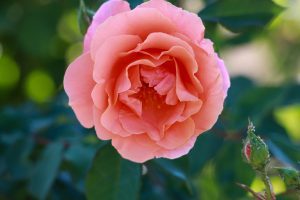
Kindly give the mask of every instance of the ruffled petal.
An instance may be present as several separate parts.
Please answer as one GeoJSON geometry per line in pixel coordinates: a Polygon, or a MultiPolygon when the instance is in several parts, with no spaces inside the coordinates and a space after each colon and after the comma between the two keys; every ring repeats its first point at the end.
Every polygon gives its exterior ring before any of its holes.
{"type": "Polygon", "coordinates": [[[194,41],[198,43],[202,40],[204,36],[204,32],[205,28],[203,24],[201,19],[195,14],[181,9],[164,0],[151,0],[149,1],[144,3],[138,6],[138,8],[154,8],[158,10],[165,16],[169,19],[176,25],[177,31],[182,33],[189,37],[194,41]]]}
{"type": "Polygon", "coordinates": [[[120,35],[118,36],[111,37],[104,42],[101,46],[97,48],[97,53],[95,59],[95,63],[93,75],[95,81],[101,83],[102,83],[104,79],[105,81],[111,78],[111,76],[122,70],[118,67],[114,67],[114,65],[118,60],[120,57],[120,53],[128,51],[136,47],[136,46],[141,40],[138,36],[132,35],[120,35]]]}
{"type": "Polygon", "coordinates": [[[84,127],[89,128],[93,127],[94,123],[93,122],[93,102],[91,97],[91,93],[95,83],[92,78],[93,68],[93,62],[90,57],[90,53],[85,53],[77,58],[77,59],[70,64],[65,73],[64,80],[64,88],[69,98],[69,104],[73,109],[75,113],[77,118],[84,127]]]}
{"type": "MultiPolygon", "coordinates": [[[[156,9],[146,8],[141,8],[139,9],[135,9],[129,12],[124,12],[107,19],[102,24],[98,26],[91,43],[91,53],[93,60],[96,56],[97,50],[108,38],[115,36],[122,35],[137,35],[144,40],[150,33],[155,32],[160,32],[169,33],[176,32],[176,28],[172,22],[158,11],[156,9]]],[[[110,48],[118,48],[119,44],[113,45],[110,42],[110,48]]]]}
{"type": "Polygon", "coordinates": [[[207,130],[211,129],[216,122],[223,108],[224,98],[224,96],[222,92],[219,93],[214,95],[209,95],[203,100],[203,104],[199,112],[192,116],[194,120],[196,125],[196,129],[203,132],[207,130]]]}
{"type": "Polygon", "coordinates": [[[230,78],[228,72],[226,68],[223,60],[219,58],[217,54],[215,54],[216,58],[218,62],[219,69],[220,69],[223,81],[223,88],[224,94],[224,98],[226,98],[228,89],[229,89],[230,85],[230,78]]]}
{"type": "Polygon", "coordinates": [[[92,23],[91,24],[88,29],[84,39],[84,52],[87,52],[90,48],[91,41],[95,32],[97,27],[107,19],[108,17],[113,16],[119,13],[123,12],[130,11],[130,7],[128,2],[121,0],[109,0],[101,5],[101,6],[97,11],[93,17],[92,23]]]}
{"type": "Polygon", "coordinates": [[[139,44],[136,50],[141,51],[141,50],[152,49],[168,50],[173,47],[176,46],[180,46],[184,48],[193,56],[194,56],[194,54],[193,50],[188,43],[181,39],[173,36],[172,35],[160,32],[156,32],[154,33],[150,33],[143,43],[139,44]]]}
{"type": "Polygon", "coordinates": [[[195,126],[194,121],[190,118],[188,118],[188,119],[182,122],[179,122],[175,123],[169,128],[165,131],[165,134],[163,139],[157,142],[157,144],[166,149],[172,150],[170,149],[175,149],[183,145],[194,135],[195,131],[195,126]]]}
{"type": "Polygon", "coordinates": [[[115,138],[112,140],[112,144],[122,156],[124,158],[133,161],[133,162],[142,163],[155,157],[155,153],[159,150],[159,146],[154,143],[146,134],[140,134],[138,135],[132,135],[128,137],[119,137],[115,138]]]}
{"type": "Polygon", "coordinates": [[[114,136],[114,134],[113,134],[105,128],[103,126],[101,123],[101,116],[104,111],[104,109],[99,109],[96,107],[94,107],[93,112],[93,116],[94,122],[96,133],[99,139],[104,140],[109,140],[113,138],[114,136]]]}
{"type": "Polygon", "coordinates": [[[183,111],[179,119],[177,120],[179,121],[183,121],[195,114],[198,113],[202,106],[202,101],[200,100],[196,101],[194,101],[184,102],[185,106],[183,111]]]}
{"type": "Polygon", "coordinates": [[[95,84],[94,88],[93,88],[91,96],[94,104],[99,109],[103,109],[107,107],[108,103],[108,96],[105,91],[105,86],[104,82],[102,83],[95,84]]]}
{"type": "Polygon", "coordinates": [[[197,95],[195,95],[189,90],[187,88],[184,83],[182,79],[182,77],[180,73],[180,65],[179,67],[176,60],[174,60],[176,69],[176,92],[177,96],[180,101],[197,101],[198,99],[197,95]]]}
{"type": "Polygon", "coordinates": [[[105,129],[106,128],[109,131],[117,135],[124,137],[126,137],[130,135],[130,133],[125,130],[122,126],[120,122],[119,116],[121,108],[121,106],[117,104],[115,105],[109,105],[103,113],[101,117],[101,123],[105,129]]]}
{"type": "Polygon", "coordinates": [[[156,155],[157,158],[164,158],[175,159],[187,154],[192,148],[194,145],[196,141],[197,137],[195,136],[193,136],[183,145],[182,146],[175,149],[169,150],[165,149],[161,149],[156,155]]]}

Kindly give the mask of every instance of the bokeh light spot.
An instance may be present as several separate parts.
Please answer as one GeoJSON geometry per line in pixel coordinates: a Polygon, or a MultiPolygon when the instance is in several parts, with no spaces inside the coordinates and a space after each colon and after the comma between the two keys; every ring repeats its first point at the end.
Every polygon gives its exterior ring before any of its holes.
{"type": "Polygon", "coordinates": [[[67,42],[73,43],[74,42],[81,41],[82,39],[82,35],[81,35],[77,20],[77,11],[75,10],[72,11],[63,15],[58,24],[57,30],[60,38],[67,42]]]}
{"type": "Polygon", "coordinates": [[[55,86],[54,82],[50,76],[46,73],[42,71],[37,71],[37,70],[32,72],[27,76],[26,81],[25,88],[27,96],[34,101],[41,103],[49,101],[53,95],[54,94],[55,86]]]}
{"type": "MultiPolygon", "coordinates": [[[[279,194],[287,190],[286,189],[284,182],[281,179],[281,178],[277,176],[272,176],[274,177],[270,177],[271,183],[272,181],[273,189],[273,190],[275,194],[279,194]]],[[[253,181],[251,185],[251,189],[256,192],[260,192],[264,190],[265,188],[263,181],[258,177],[256,177],[253,181]]]]}
{"type": "Polygon", "coordinates": [[[300,141],[300,129],[299,125],[300,113],[300,104],[295,104],[297,105],[291,105],[286,107],[280,108],[275,111],[275,117],[279,124],[283,126],[286,130],[290,137],[295,140],[300,141]]]}
{"type": "Polygon", "coordinates": [[[20,72],[19,67],[15,61],[8,56],[4,55],[2,57],[0,53],[0,88],[10,88],[16,85],[20,77],[20,72]]]}
{"type": "Polygon", "coordinates": [[[1,59],[3,52],[3,48],[1,42],[0,44],[0,59],[1,59]]]}
{"type": "Polygon", "coordinates": [[[80,42],[78,43],[76,43],[72,45],[67,49],[66,56],[65,55],[66,59],[66,60],[68,64],[70,63],[77,57],[82,53],[82,48],[83,50],[82,43],[80,42]]]}

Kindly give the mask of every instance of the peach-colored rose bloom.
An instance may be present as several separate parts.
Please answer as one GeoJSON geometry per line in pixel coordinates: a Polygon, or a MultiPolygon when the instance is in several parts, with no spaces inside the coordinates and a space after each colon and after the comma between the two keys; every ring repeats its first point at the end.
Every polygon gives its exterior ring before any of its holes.
{"type": "Polygon", "coordinates": [[[103,4],[96,13],[90,26],[85,36],[83,54],[70,64],[65,74],[64,81],[64,87],[69,99],[69,104],[73,109],[78,119],[83,126],[89,128],[94,126],[98,137],[103,140],[111,140],[112,144],[123,157],[132,161],[141,163],[153,158],[163,157],[172,159],[187,154],[200,134],[212,128],[223,108],[223,104],[230,84],[229,77],[223,62],[214,51],[212,42],[204,37],[204,27],[200,18],[195,14],[183,10],[163,0],[151,0],[130,11],[128,2],[120,0],[110,0],[103,4]]]}

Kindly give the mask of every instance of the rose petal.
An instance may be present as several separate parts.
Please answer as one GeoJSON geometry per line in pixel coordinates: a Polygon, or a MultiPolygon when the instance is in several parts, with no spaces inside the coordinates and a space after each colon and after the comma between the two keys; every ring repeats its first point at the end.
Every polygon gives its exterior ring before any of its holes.
{"type": "Polygon", "coordinates": [[[195,114],[198,113],[201,108],[203,103],[202,102],[201,100],[197,100],[199,101],[194,101],[184,102],[185,106],[180,118],[179,117],[178,121],[183,121],[195,114]]]}
{"type": "Polygon", "coordinates": [[[220,69],[223,81],[224,99],[225,97],[226,99],[228,88],[229,90],[230,84],[230,78],[228,72],[226,68],[223,60],[219,58],[217,54],[215,54],[215,56],[218,61],[218,65],[220,69]]]}
{"type": "Polygon", "coordinates": [[[203,99],[203,104],[199,112],[192,116],[195,122],[197,131],[198,130],[205,131],[211,129],[216,122],[223,108],[223,102],[224,96],[222,92],[219,93],[214,95],[208,95],[204,101],[203,99]]]}
{"type": "Polygon", "coordinates": [[[161,95],[165,95],[169,93],[168,92],[172,89],[175,84],[175,76],[172,74],[168,74],[164,79],[157,84],[154,88],[157,92],[157,93],[161,95]]]}
{"type": "MultiPolygon", "coordinates": [[[[91,43],[91,53],[93,60],[96,56],[97,50],[108,38],[119,35],[137,35],[144,39],[146,38],[149,33],[156,32],[160,32],[169,33],[176,32],[176,28],[171,21],[155,9],[147,8],[142,8],[138,9],[135,9],[129,12],[124,12],[107,19],[102,24],[98,26],[91,43]]],[[[111,45],[110,48],[115,48],[121,45],[115,44],[117,45],[111,45]]]]}
{"type": "Polygon", "coordinates": [[[104,81],[103,83],[99,83],[95,85],[92,91],[92,94],[91,94],[93,102],[98,109],[103,109],[107,107],[108,103],[108,98],[105,92],[105,86],[104,81]]]}
{"type": "Polygon", "coordinates": [[[179,67],[176,60],[174,60],[176,69],[176,92],[177,96],[180,101],[196,101],[198,100],[197,96],[196,96],[188,90],[184,84],[182,79],[181,76],[179,67]]]}
{"type": "Polygon", "coordinates": [[[204,31],[205,29],[201,19],[195,14],[181,9],[164,0],[151,0],[149,1],[144,3],[138,6],[138,8],[154,8],[158,10],[165,16],[169,19],[176,25],[177,31],[181,32],[192,39],[194,41],[199,42],[203,39],[204,35],[204,31]]]}
{"type": "Polygon", "coordinates": [[[116,71],[118,71],[123,70],[113,66],[116,62],[120,56],[121,53],[132,49],[136,47],[136,46],[141,40],[138,36],[132,35],[121,35],[119,36],[115,36],[108,39],[98,48],[95,60],[95,65],[93,75],[94,80],[97,82],[102,83],[104,79],[105,80],[106,80],[111,77],[112,74],[117,74],[116,71]]]}
{"type": "Polygon", "coordinates": [[[183,47],[179,46],[174,46],[167,51],[162,52],[160,56],[168,55],[172,57],[176,66],[180,65],[181,66],[177,68],[180,70],[176,70],[176,74],[178,71],[179,78],[184,80],[185,86],[189,86],[190,87],[186,88],[191,93],[194,95],[194,93],[199,94],[203,92],[203,88],[196,76],[195,76],[197,72],[199,73],[198,69],[199,67],[196,61],[195,57],[194,57],[187,51],[183,47]]]}
{"type": "Polygon", "coordinates": [[[185,107],[184,105],[185,104],[180,102],[180,103],[177,104],[172,106],[166,105],[168,106],[164,106],[159,115],[159,126],[162,127],[167,127],[167,128],[171,126],[175,123],[180,119],[185,107]]]}
{"type": "Polygon", "coordinates": [[[221,78],[222,80],[222,76],[219,64],[217,59],[216,59],[213,47],[213,43],[210,40],[206,39],[201,42],[199,48],[198,46],[194,46],[194,50],[196,55],[196,57],[195,57],[199,67],[199,71],[196,74],[196,76],[200,81],[206,93],[209,91],[212,92],[211,89],[215,93],[223,92],[223,82],[217,82],[217,80],[221,78]]]}
{"type": "Polygon", "coordinates": [[[121,102],[131,109],[136,115],[141,116],[142,114],[142,102],[136,98],[132,97],[128,97],[131,95],[135,94],[135,92],[134,92],[130,90],[120,94],[119,97],[120,102],[121,102]]]}
{"type": "Polygon", "coordinates": [[[122,156],[123,158],[128,159],[134,162],[142,163],[150,159],[154,158],[155,154],[159,149],[159,145],[158,147],[146,134],[141,134],[137,135],[132,135],[128,137],[117,137],[112,139],[112,144],[122,156]]]}
{"type": "Polygon", "coordinates": [[[121,123],[124,129],[128,132],[132,134],[136,134],[147,133],[150,138],[155,141],[157,141],[160,139],[160,135],[158,129],[157,129],[153,126],[140,118],[140,117],[135,114],[131,112],[127,109],[123,109],[120,111],[119,118],[121,123]]]}
{"type": "Polygon", "coordinates": [[[143,43],[139,44],[137,48],[136,47],[136,51],[139,51],[149,49],[153,49],[168,50],[173,47],[176,46],[180,46],[184,48],[193,56],[194,56],[194,54],[193,50],[188,43],[187,43],[179,38],[172,36],[172,35],[160,32],[156,32],[148,35],[148,36],[143,43]]]}
{"type": "Polygon", "coordinates": [[[130,11],[130,7],[128,3],[128,2],[121,0],[109,0],[101,5],[101,6],[97,11],[93,17],[92,23],[91,24],[88,29],[84,39],[84,52],[87,52],[90,48],[91,41],[93,37],[97,27],[107,19],[108,17],[113,16],[119,13],[127,11],[130,11]]]}
{"type": "Polygon", "coordinates": [[[194,135],[195,131],[195,126],[194,121],[190,118],[188,118],[188,119],[182,122],[178,122],[174,124],[169,128],[166,131],[163,139],[156,143],[166,149],[174,149],[183,145],[194,135]]]}
{"type": "Polygon", "coordinates": [[[93,116],[95,127],[96,133],[99,139],[104,140],[109,140],[113,138],[114,136],[113,134],[106,129],[105,129],[101,123],[101,116],[104,111],[104,109],[99,109],[95,107],[94,106],[93,112],[93,116]]]}
{"type": "Polygon", "coordinates": [[[192,148],[194,145],[196,141],[197,137],[195,136],[193,136],[183,145],[182,146],[175,149],[170,150],[164,149],[166,150],[159,150],[161,151],[157,152],[156,157],[159,158],[163,157],[164,158],[175,159],[187,154],[192,148]]]}
{"type": "Polygon", "coordinates": [[[174,86],[168,93],[165,100],[166,104],[171,105],[175,105],[179,102],[178,98],[176,94],[176,87],[174,86]]]}
{"type": "Polygon", "coordinates": [[[119,135],[123,137],[126,137],[130,135],[130,133],[125,130],[122,126],[120,122],[119,115],[121,107],[121,106],[117,104],[115,105],[109,105],[103,113],[101,117],[101,123],[105,129],[106,128],[109,131],[115,134],[119,135]]]}
{"type": "Polygon", "coordinates": [[[90,57],[90,53],[85,53],[77,58],[77,59],[70,64],[65,73],[64,80],[64,88],[69,98],[69,104],[73,109],[75,113],[77,118],[84,127],[89,128],[93,127],[93,115],[92,117],[93,109],[93,104],[91,96],[91,93],[95,83],[92,78],[93,63],[90,57]]]}
{"type": "MultiPolygon", "coordinates": [[[[213,43],[208,39],[204,39],[198,44],[196,44],[184,35],[178,33],[174,33],[175,36],[180,38],[188,43],[193,49],[195,53],[195,57],[198,67],[199,70],[195,74],[204,89],[204,91],[209,90],[210,87],[215,84],[216,81],[219,77],[224,66],[219,66],[223,63],[219,63],[219,61],[216,57],[216,53],[214,52],[213,43]]],[[[219,83],[219,88],[214,91],[219,92],[223,89],[224,92],[224,85],[222,82],[220,85],[219,83]]],[[[225,77],[223,81],[230,81],[226,74],[226,68],[225,70],[224,77],[225,77]]]]}

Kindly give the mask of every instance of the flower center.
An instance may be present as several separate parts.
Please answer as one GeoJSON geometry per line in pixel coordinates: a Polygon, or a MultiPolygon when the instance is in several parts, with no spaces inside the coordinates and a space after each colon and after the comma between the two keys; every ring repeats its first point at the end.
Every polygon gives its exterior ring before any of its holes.
{"type": "Polygon", "coordinates": [[[140,91],[136,94],[136,98],[137,98],[142,102],[143,106],[143,108],[149,108],[153,109],[153,108],[157,109],[161,109],[164,104],[164,99],[165,97],[157,93],[157,91],[153,88],[155,87],[148,87],[150,86],[146,83],[142,82],[142,87],[140,87],[140,91]]]}

